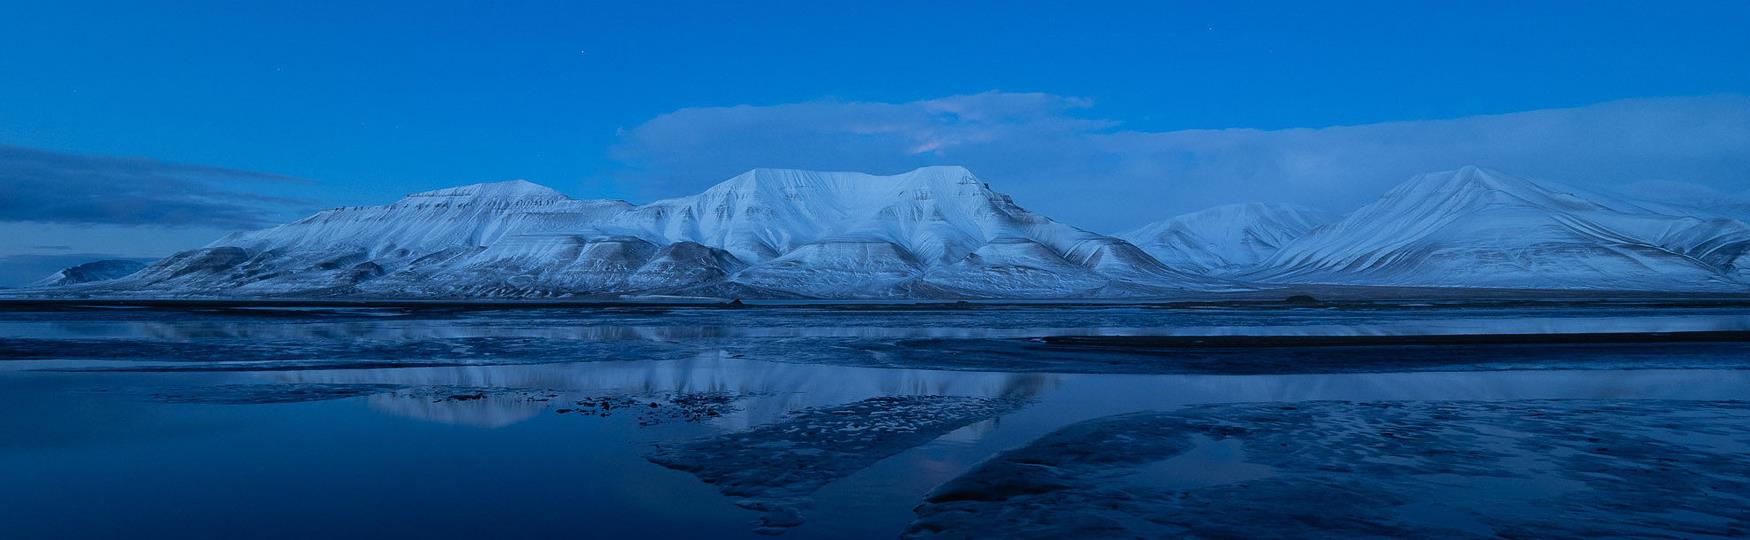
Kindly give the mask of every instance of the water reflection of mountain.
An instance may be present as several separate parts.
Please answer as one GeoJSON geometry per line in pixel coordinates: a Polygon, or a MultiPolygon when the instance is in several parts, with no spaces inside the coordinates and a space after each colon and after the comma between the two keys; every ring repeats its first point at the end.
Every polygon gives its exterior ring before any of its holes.
{"type": "MultiPolygon", "coordinates": [[[[849,402],[883,395],[959,395],[985,397],[1033,398],[1053,388],[1059,376],[1029,373],[992,373],[858,368],[747,360],[713,352],[679,360],[421,368],[270,372],[262,375],[278,382],[337,384],[391,384],[411,387],[475,388],[556,391],[576,400],[576,396],[643,396],[669,393],[722,392],[759,397],[741,402],[742,411],[717,421],[725,429],[740,429],[763,423],[796,409],[849,402]]],[[[485,399],[459,401],[435,399],[418,393],[400,392],[371,396],[370,405],[377,410],[434,421],[492,427],[510,424],[537,415],[547,404],[530,400],[520,394],[500,395],[488,392],[485,399]]]]}
{"type": "Polygon", "coordinates": [[[417,392],[396,392],[369,396],[366,400],[369,406],[375,410],[401,416],[440,423],[490,428],[503,427],[535,417],[548,408],[548,403],[532,400],[526,395],[487,393],[477,400],[453,400],[435,399],[417,392]]]}
{"type": "MultiPolygon", "coordinates": [[[[710,351],[674,360],[606,361],[579,363],[317,371],[261,372],[259,376],[287,383],[392,384],[400,386],[553,390],[572,396],[651,395],[692,392],[726,392],[749,397],[736,405],[742,410],[712,422],[717,429],[738,430],[765,423],[797,409],[840,404],[884,395],[949,395],[1030,398],[1050,407],[1081,407],[1111,413],[1203,403],[1335,400],[1483,400],[1581,398],[1596,399],[1735,399],[1750,382],[1750,370],[1648,370],[1508,371],[1307,374],[1301,375],[1076,375],[871,368],[791,362],[769,362],[710,351]]],[[[389,394],[371,403],[380,410],[438,421],[500,426],[539,414],[540,404],[510,398],[434,402],[389,394]]]]}

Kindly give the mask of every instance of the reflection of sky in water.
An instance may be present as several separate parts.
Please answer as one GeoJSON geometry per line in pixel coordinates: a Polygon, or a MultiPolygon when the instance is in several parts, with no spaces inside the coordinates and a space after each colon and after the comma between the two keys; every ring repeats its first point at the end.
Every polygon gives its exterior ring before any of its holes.
{"type": "MultiPolygon", "coordinates": [[[[653,442],[688,440],[772,422],[797,409],[842,404],[882,395],[1029,396],[1034,403],[1015,413],[962,428],[828,485],[817,492],[807,522],[787,537],[891,537],[906,525],[922,494],[1003,449],[1018,447],[1067,424],[1111,414],[1213,402],[1344,400],[1504,400],[1558,398],[1646,399],[1740,399],[1750,394],[1750,370],[1638,370],[1427,372],[1232,376],[1017,373],[878,368],[765,361],[708,350],[675,358],[574,363],[225,373],[60,373],[27,371],[65,361],[9,361],[0,371],[0,525],[11,537],[140,536],[224,537],[321,536],[427,537],[540,535],[744,537],[752,516],[691,476],[652,465],[640,457],[653,442]],[[738,411],[707,423],[670,422],[641,429],[630,415],[599,418],[551,413],[565,402],[536,402],[514,395],[448,402],[420,393],[381,393],[362,398],[269,405],[169,404],[148,399],[156,389],[235,384],[281,385],[314,383],[539,389],[575,396],[717,391],[747,393],[738,411]]],[[[33,320],[13,314],[0,319],[0,338],[123,337],[170,340],[414,340],[463,336],[524,336],[568,339],[676,341],[720,338],[1012,336],[1077,331],[1278,332],[1382,331],[1595,331],[1739,329],[1750,317],[1716,311],[1651,310],[1631,318],[1602,318],[1585,311],[1494,312],[1476,309],[1452,314],[1295,311],[1277,317],[1246,313],[1162,313],[1132,308],[1077,315],[1051,309],[983,315],[884,312],[868,318],[831,313],[764,313],[743,319],[718,311],[619,315],[469,314],[438,320],[427,317],[251,317],[64,314],[33,320]]],[[[1227,447],[1214,443],[1194,458],[1244,473],[1227,447]]]]}
{"type": "Polygon", "coordinates": [[[207,524],[216,538],[270,523],[294,536],[403,520],[415,523],[395,533],[447,536],[498,520],[515,519],[515,525],[481,534],[574,534],[580,520],[590,524],[592,534],[743,535],[753,515],[730,506],[712,487],[645,462],[640,455],[652,442],[685,440],[777,420],[787,411],[890,394],[1033,395],[1034,403],[1014,414],[972,425],[823,487],[796,537],[890,536],[909,521],[919,496],[1002,449],[1019,446],[1070,423],[1112,414],[1204,402],[1328,400],[1607,398],[1737,399],[1750,394],[1750,372],[1683,370],[1414,373],[1264,376],[1068,375],[895,370],[704,358],[682,361],[215,374],[82,374],[13,372],[0,378],[7,417],[0,419],[0,471],[10,480],[0,487],[0,522],[95,527],[94,514],[136,533],[179,531],[192,519],[207,524]],[[317,383],[545,388],[585,395],[707,389],[764,392],[740,403],[741,411],[707,424],[677,422],[639,429],[629,416],[596,418],[551,414],[552,405],[516,399],[441,402],[392,394],[336,401],[271,405],[168,405],[141,399],[155,385],[317,383]]]}

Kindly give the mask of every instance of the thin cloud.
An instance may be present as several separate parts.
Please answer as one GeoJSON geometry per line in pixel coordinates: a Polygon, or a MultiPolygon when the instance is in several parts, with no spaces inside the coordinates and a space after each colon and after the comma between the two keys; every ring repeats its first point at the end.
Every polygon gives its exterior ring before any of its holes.
{"type": "Polygon", "coordinates": [[[1120,121],[1087,117],[1094,105],[1086,100],[1052,95],[991,92],[903,103],[833,102],[684,109],[660,116],[624,132],[610,155],[624,164],[620,181],[643,186],[651,196],[686,193],[756,166],[894,172],[936,163],[965,165],[1026,206],[1075,224],[1110,232],[1218,204],[1262,200],[1292,202],[1339,211],[1352,210],[1414,174],[1476,164],[1580,186],[1607,187],[1647,180],[1680,181],[1740,192],[1750,181],[1750,96],[1725,96],[1620,100],[1583,107],[1448,119],[1286,130],[1227,129],[1153,132],[1123,129],[1120,121]]]}
{"type": "Polygon", "coordinates": [[[222,188],[229,182],[303,182],[287,176],[201,165],[169,163],[147,159],[69,154],[0,144],[0,221],[86,225],[105,224],[133,226],[251,228],[271,224],[274,210],[303,202],[222,188]]]}
{"type": "Polygon", "coordinates": [[[1072,112],[1089,107],[1089,101],[1050,95],[991,92],[898,104],[824,101],[781,105],[683,109],[661,115],[624,133],[609,155],[637,170],[638,179],[685,188],[695,187],[706,178],[723,178],[756,167],[783,167],[843,170],[887,171],[937,163],[950,154],[968,146],[999,144],[1012,140],[1018,133],[1067,137],[1113,127],[1113,122],[1073,117],[1072,112]]]}

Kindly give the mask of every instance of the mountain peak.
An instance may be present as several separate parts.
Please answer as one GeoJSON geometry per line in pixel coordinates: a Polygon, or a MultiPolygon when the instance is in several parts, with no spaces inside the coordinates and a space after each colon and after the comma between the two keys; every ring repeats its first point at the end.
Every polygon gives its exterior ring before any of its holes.
{"type": "MultiPolygon", "coordinates": [[[[1007,200],[993,192],[966,168],[957,166],[931,166],[891,175],[877,175],[868,173],[768,168],[752,169],[709,188],[702,195],[709,197],[733,196],[740,200],[762,200],[783,206],[790,206],[803,201],[827,202],[832,205],[864,207],[879,207],[895,201],[895,197],[908,198],[923,196],[973,195],[981,199],[1007,200]]],[[[691,199],[691,196],[653,203],[660,204],[691,199]]]]}
{"type": "Polygon", "coordinates": [[[826,179],[838,181],[863,182],[925,181],[978,182],[977,177],[966,167],[954,165],[926,166],[900,173],[889,175],[880,175],[857,172],[827,171],[781,168],[754,168],[737,176],[724,183],[777,181],[782,182],[794,182],[800,179],[826,179]]]}
{"type": "Polygon", "coordinates": [[[1426,184],[1430,183],[1450,189],[1467,186],[1474,186],[1494,189],[1498,189],[1532,185],[1529,181],[1506,174],[1495,170],[1474,165],[1467,165],[1457,169],[1421,174],[1411,184],[1426,184]]]}
{"type": "Polygon", "coordinates": [[[1736,263],[1726,262],[1737,256],[1697,245],[1742,245],[1733,232],[1693,233],[1708,240],[1696,242],[1673,236],[1672,231],[1695,232],[1692,217],[1658,213],[1631,201],[1624,201],[1554,183],[1530,180],[1471,165],[1457,170],[1421,174],[1340,221],[1315,230],[1285,247],[1264,264],[1272,268],[1258,275],[1269,281],[1315,283],[1362,283],[1376,285],[1545,289],[1711,289],[1736,287],[1726,275],[1736,263]]]}
{"type": "Polygon", "coordinates": [[[1311,215],[1323,213],[1322,211],[1290,203],[1270,202],[1246,202],[1217,206],[1179,216],[1183,218],[1202,215],[1270,216],[1288,214],[1302,214],[1311,215]]]}
{"type": "Polygon", "coordinates": [[[965,178],[978,178],[967,167],[956,165],[937,165],[920,167],[899,175],[900,176],[940,178],[959,180],[965,178]]]}
{"type": "Polygon", "coordinates": [[[565,195],[555,190],[526,180],[517,179],[505,181],[472,184],[410,194],[406,198],[464,198],[482,200],[523,200],[527,199],[550,200],[567,199],[565,195]]]}
{"type": "Polygon", "coordinates": [[[1727,219],[1700,221],[1692,214],[1666,214],[1556,184],[1544,185],[1476,166],[1420,175],[1341,221],[1303,207],[1272,203],[1228,205],[1189,214],[1115,238],[1089,232],[1022,209],[962,167],[936,165],[892,175],[757,168],[697,194],[644,204],[577,200],[524,180],[475,184],[413,194],[392,205],[334,208],[282,226],[232,235],[201,249],[184,252],[138,272],[67,291],[151,294],[566,297],[687,293],[834,298],[1037,298],[1142,297],[1234,288],[1233,278],[1279,283],[1504,288],[1606,288],[1628,290],[1741,290],[1750,265],[1750,227],[1727,219]]]}
{"type": "Polygon", "coordinates": [[[1511,185],[1530,184],[1526,180],[1492,169],[1473,165],[1466,165],[1452,172],[1456,181],[1498,187],[1511,185]]]}
{"type": "Polygon", "coordinates": [[[1178,216],[1119,235],[1172,267],[1206,273],[1222,273],[1242,270],[1263,260],[1291,241],[1318,226],[1331,221],[1332,217],[1322,211],[1292,204],[1255,202],[1218,206],[1178,216]]]}
{"type": "Polygon", "coordinates": [[[844,175],[854,175],[874,177],[891,177],[924,175],[939,176],[973,176],[970,170],[963,166],[957,165],[930,165],[918,167],[912,170],[892,175],[879,175],[859,172],[770,167],[756,167],[742,174],[794,174],[798,173],[811,174],[844,175]]]}
{"type": "Polygon", "coordinates": [[[1397,200],[1403,203],[1412,202],[1432,204],[1441,206],[1483,204],[1492,201],[1514,205],[1551,206],[1590,205],[1586,201],[1576,196],[1571,189],[1559,184],[1547,184],[1511,175],[1484,167],[1466,166],[1458,169],[1417,175],[1388,192],[1384,200],[1397,200]]]}
{"type": "Polygon", "coordinates": [[[1240,229],[1270,222],[1293,222],[1308,223],[1300,228],[1305,229],[1330,220],[1323,211],[1289,203],[1267,202],[1249,202],[1221,205],[1179,215],[1162,221],[1151,223],[1118,236],[1140,244],[1173,231],[1190,229],[1200,232],[1212,229],[1240,229]]]}

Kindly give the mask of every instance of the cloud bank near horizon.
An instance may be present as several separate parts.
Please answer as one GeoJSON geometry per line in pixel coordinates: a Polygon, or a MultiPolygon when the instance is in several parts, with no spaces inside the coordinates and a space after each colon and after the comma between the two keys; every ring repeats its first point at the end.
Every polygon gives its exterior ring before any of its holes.
{"type": "Polygon", "coordinates": [[[208,227],[223,229],[251,229],[275,224],[276,211],[304,201],[252,193],[227,184],[301,181],[280,175],[202,165],[171,163],[147,159],[61,153],[37,149],[0,145],[0,222],[58,224],[84,226],[105,225],[179,228],[208,227]]]}
{"type": "Polygon", "coordinates": [[[626,131],[609,155],[626,166],[617,176],[650,197],[691,193],[751,168],[768,167],[894,173],[925,165],[963,164],[1028,208],[1101,232],[1113,232],[1218,204],[1278,200],[1346,212],[1416,174],[1478,164],[1518,175],[1597,189],[1653,181],[1693,183],[1732,193],[1750,188],[1750,95],[1631,99],[1578,107],[1459,118],[1281,130],[1235,129],[1160,131],[1127,130],[1120,121],[1095,117],[1090,100],[1048,94],[993,92],[900,103],[824,101],[764,106],[686,108],[659,116],[626,131]]]}

